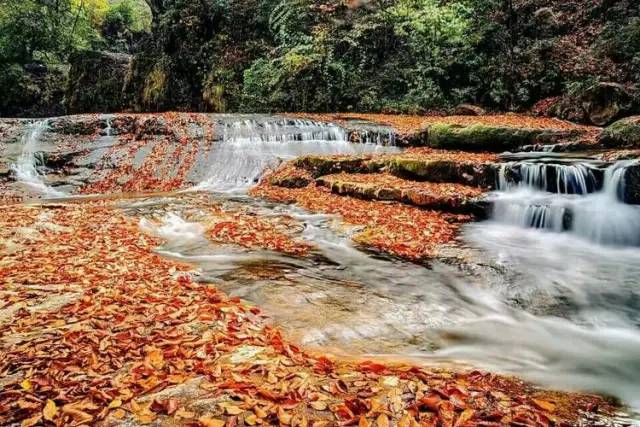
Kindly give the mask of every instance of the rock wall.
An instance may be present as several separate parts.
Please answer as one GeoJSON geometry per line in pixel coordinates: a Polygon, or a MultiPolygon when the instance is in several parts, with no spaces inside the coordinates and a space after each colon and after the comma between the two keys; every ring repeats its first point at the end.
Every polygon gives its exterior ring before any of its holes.
{"type": "Polygon", "coordinates": [[[106,113],[128,110],[123,89],[129,76],[132,59],[131,55],[102,52],[81,52],[71,56],[70,60],[71,66],[68,82],[66,101],[68,114],[97,112],[106,113]]]}

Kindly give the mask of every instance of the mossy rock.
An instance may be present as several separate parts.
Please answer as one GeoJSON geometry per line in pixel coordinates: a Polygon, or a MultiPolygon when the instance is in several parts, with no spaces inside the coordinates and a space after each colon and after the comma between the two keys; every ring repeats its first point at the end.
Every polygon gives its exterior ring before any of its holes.
{"type": "Polygon", "coordinates": [[[68,111],[72,113],[90,113],[99,112],[103,113],[123,111],[129,107],[125,105],[123,89],[128,76],[132,58],[130,55],[93,51],[84,51],[72,54],[69,60],[71,66],[66,98],[68,111]]]}
{"type": "Polygon", "coordinates": [[[286,188],[303,188],[308,186],[311,182],[311,180],[305,177],[301,176],[285,176],[283,177],[271,177],[268,181],[270,185],[286,188]]]}
{"type": "Polygon", "coordinates": [[[483,164],[465,163],[446,160],[423,160],[398,157],[389,159],[386,164],[388,171],[394,175],[409,179],[441,183],[449,182],[490,188],[495,186],[496,178],[496,170],[494,166],[490,164],[483,164]]]}
{"type": "Polygon", "coordinates": [[[412,146],[427,146],[435,148],[464,150],[469,151],[483,151],[500,152],[517,149],[527,145],[537,145],[556,144],[562,142],[571,142],[580,140],[584,133],[578,129],[572,130],[540,129],[522,128],[506,126],[489,126],[477,124],[468,126],[441,123],[437,123],[427,127],[416,133],[405,138],[406,144],[412,146]]]}
{"type": "Polygon", "coordinates": [[[343,172],[352,173],[366,172],[366,157],[358,158],[360,157],[338,158],[331,158],[315,156],[306,156],[297,159],[293,162],[294,166],[301,168],[307,171],[315,178],[325,175],[343,172]]]}
{"type": "Polygon", "coordinates": [[[598,142],[605,147],[614,148],[640,148],[640,116],[631,116],[617,121],[603,130],[598,142]]]}

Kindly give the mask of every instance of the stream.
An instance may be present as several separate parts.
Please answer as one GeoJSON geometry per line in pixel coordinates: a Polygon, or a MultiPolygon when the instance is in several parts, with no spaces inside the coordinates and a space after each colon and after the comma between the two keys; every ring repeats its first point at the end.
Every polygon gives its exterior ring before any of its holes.
{"type": "MultiPolygon", "coordinates": [[[[482,367],[497,372],[512,373],[542,385],[565,390],[586,390],[616,397],[629,405],[633,414],[640,409],[640,207],[624,203],[624,171],[630,162],[603,163],[589,154],[538,152],[504,154],[496,190],[487,196],[494,208],[488,220],[466,225],[451,256],[438,257],[427,267],[361,251],[350,242],[350,229],[340,225],[336,217],[307,212],[297,207],[255,199],[246,194],[266,170],[284,160],[307,154],[347,154],[396,151],[401,149],[376,136],[362,143],[350,143],[344,130],[338,126],[266,116],[214,115],[223,136],[208,151],[199,153],[192,174],[193,188],[179,193],[121,199],[119,204],[127,213],[140,217],[140,228],[167,241],[158,251],[169,258],[192,262],[199,270],[198,280],[211,283],[264,309],[293,339],[310,348],[326,349],[339,354],[409,360],[419,363],[482,367]],[[317,246],[312,257],[302,258],[226,245],[215,245],[205,238],[202,226],[192,219],[198,207],[191,203],[196,194],[230,209],[244,209],[260,217],[290,215],[302,224],[301,237],[317,246]]],[[[52,186],[38,156],[46,145],[47,121],[32,123],[23,138],[22,149],[13,166],[18,181],[27,189],[47,199],[74,199],[73,186],[52,186]]],[[[115,139],[108,125],[87,158],[102,156],[115,139]]]]}

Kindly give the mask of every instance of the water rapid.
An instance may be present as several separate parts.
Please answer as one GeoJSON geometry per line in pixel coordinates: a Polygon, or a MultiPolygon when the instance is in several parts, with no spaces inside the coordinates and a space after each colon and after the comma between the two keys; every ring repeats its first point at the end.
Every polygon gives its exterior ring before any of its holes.
{"type": "Polygon", "coordinates": [[[501,224],[535,228],[558,232],[566,232],[597,243],[607,245],[640,246],[640,207],[624,203],[625,193],[625,177],[628,169],[639,165],[634,161],[621,161],[601,169],[587,163],[567,164],[556,163],[526,162],[506,163],[500,167],[498,178],[498,191],[491,196],[494,206],[492,220],[501,224]]]}
{"type": "Polygon", "coordinates": [[[47,184],[43,175],[38,171],[38,167],[44,163],[38,147],[43,134],[48,129],[48,122],[44,120],[35,122],[29,126],[22,139],[22,152],[18,158],[16,163],[12,166],[18,182],[22,183],[31,191],[46,198],[63,197],[64,193],[54,189],[47,184]]]}
{"type": "Polygon", "coordinates": [[[221,116],[217,122],[217,127],[221,129],[222,139],[216,142],[207,156],[204,177],[195,188],[201,190],[242,193],[257,183],[265,170],[274,168],[282,161],[305,155],[357,154],[361,153],[398,151],[394,145],[384,145],[382,139],[367,139],[361,143],[350,143],[346,130],[336,125],[317,122],[309,120],[259,116],[251,116],[239,119],[235,116],[229,117],[221,116]]]}

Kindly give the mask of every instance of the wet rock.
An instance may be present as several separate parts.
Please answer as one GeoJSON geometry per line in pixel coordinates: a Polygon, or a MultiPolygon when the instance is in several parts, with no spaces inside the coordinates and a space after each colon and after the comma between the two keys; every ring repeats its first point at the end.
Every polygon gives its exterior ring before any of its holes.
{"type": "Polygon", "coordinates": [[[343,172],[352,173],[364,172],[368,171],[366,161],[368,157],[332,157],[310,156],[307,156],[294,160],[293,164],[297,167],[301,168],[307,171],[315,178],[325,175],[343,172]]]}
{"type": "Polygon", "coordinates": [[[627,167],[624,178],[625,179],[625,183],[623,195],[623,198],[626,203],[640,205],[640,164],[627,167]]]}
{"type": "Polygon", "coordinates": [[[95,52],[82,52],[71,55],[70,60],[71,68],[69,74],[69,85],[67,89],[67,105],[69,113],[108,112],[117,112],[126,109],[124,99],[123,90],[130,68],[132,59],[130,55],[93,51],[95,52]]]}
{"type": "Polygon", "coordinates": [[[97,116],[67,116],[65,117],[54,118],[49,120],[49,131],[65,135],[92,135],[106,127],[106,120],[97,116]]]}
{"type": "Polygon", "coordinates": [[[633,116],[622,119],[605,128],[599,139],[599,143],[605,147],[612,148],[640,148],[640,115],[636,116],[633,116]]]}
{"type": "Polygon", "coordinates": [[[480,107],[475,105],[469,104],[459,104],[454,110],[454,115],[473,116],[478,116],[485,115],[487,111],[480,107]]]}

